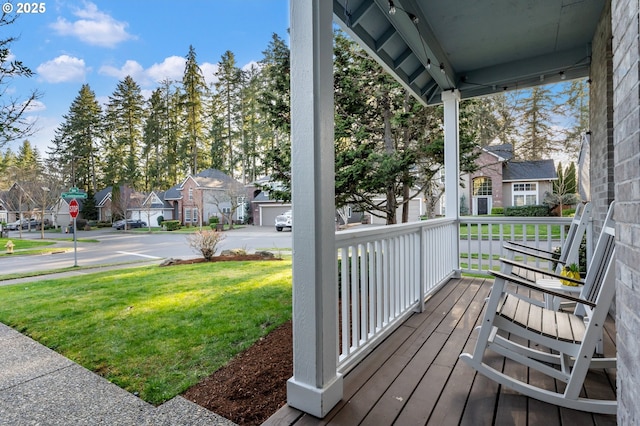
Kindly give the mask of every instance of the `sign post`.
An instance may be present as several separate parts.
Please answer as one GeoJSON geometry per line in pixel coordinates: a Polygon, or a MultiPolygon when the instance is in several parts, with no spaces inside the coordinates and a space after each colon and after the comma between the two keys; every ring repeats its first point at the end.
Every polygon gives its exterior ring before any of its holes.
{"type": "Polygon", "coordinates": [[[77,258],[77,245],[76,230],[77,232],[76,223],[76,219],[78,215],[79,211],[79,206],[77,201],[74,197],[69,204],[69,213],[73,220],[73,230],[74,252],[74,267],[78,267],[77,258]]]}

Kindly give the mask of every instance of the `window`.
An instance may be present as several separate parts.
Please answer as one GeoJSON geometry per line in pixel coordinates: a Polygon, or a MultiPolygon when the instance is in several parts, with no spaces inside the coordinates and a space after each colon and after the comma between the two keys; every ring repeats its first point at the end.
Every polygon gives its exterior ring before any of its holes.
{"type": "Polygon", "coordinates": [[[193,188],[189,188],[188,191],[188,198],[189,200],[193,200],[193,188]]]}
{"type": "Polygon", "coordinates": [[[184,211],[185,217],[185,223],[187,222],[191,222],[191,214],[192,210],[189,208],[185,208],[185,213],[184,211]]]}
{"type": "Polygon", "coordinates": [[[478,177],[473,180],[473,196],[492,196],[492,182],[491,178],[485,177],[478,177]]]}
{"type": "Polygon", "coordinates": [[[192,222],[198,222],[199,215],[198,214],[198,208],[196,207],[197,208],[193,208],[192,213],[192,222]]]}
{"type": "Polygon", "coordinates": [[[537,183],[515,183],[512,185],[513,201],[513,206],[534,205],[538,205],[537,183]]]}

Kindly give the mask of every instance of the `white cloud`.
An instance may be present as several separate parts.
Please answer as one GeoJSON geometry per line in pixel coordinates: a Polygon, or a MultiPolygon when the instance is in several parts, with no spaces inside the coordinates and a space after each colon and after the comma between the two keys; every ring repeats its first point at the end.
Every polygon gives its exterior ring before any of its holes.
{"type": "Polygon", "coordinates": [[[60,17],[51,26],[58,34],[68,36],[73,36],[88,44],[93,45],[114,48],[117,44],[135,37],[127,32],[128,23],[116,20],[106,13],[99,11],[96,5],[90,2],[86,2],[83,9],[76,10],[74,14],[78,19],[72,22],[60,17]]]}
{"type": "Polygon", "coordinates": [[[86,67],[84,60],[66,55],[62,55],[54,59],[40,64],[37,68],[38,75],[47,82],[51,83],[72,82],[80,82],[84,81],[86,73],[91,70],[86,67]]]}
{"type": "Polygon", "coordinates": [[[43,102],[36,100],[32,100],[29,104],[25,111],[28,113],[35,113],[44,111],[47,109],[45,104],[43,102]]]}
{"type": "Polygon", "coordinates": [[[133,60],[127,60],[123,66],[119,68],[112,66],[102,66],[99,71],[100,74],[102,74],[117,78],[120,80],[124,79],[127,76],[131,76],[134,80],[140,84],[143,84],[146,79],[144,68],[137,62],[133,60]]]}
{"type": "Polygon", "coordinates": [[[218,81],[218,79],[215,75],[219,68],[218,64],[213,64],[204,62],[200,67],[203,73],[206,82],[208,86],[210,86],[218,81]]]}
{"type": "Polygon", "coordinates": [[[158,64],[153,64],[147,71],[147,76],[155,82],[157,83],[167,79],[168,80],[181,80],[184,72],[186,59],[184,57],[176,56],[171,56],[164,59],[164,61],[158,64]]]}

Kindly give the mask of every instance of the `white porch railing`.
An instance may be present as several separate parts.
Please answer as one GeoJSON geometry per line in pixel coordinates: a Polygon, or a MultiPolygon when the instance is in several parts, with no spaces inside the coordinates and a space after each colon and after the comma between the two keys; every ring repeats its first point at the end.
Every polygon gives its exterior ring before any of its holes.
{"type": "MultiPolygon", "coordinates": [[[[544,217],[503,217],[467,216],[460,219],[460,264],[462,272],[477,273],[486,273],[492,269],[499,269],[500,265],[499,258],[507,256],[503,246],[505,241],[516,241],[525,243],[534,247],[550,251],[557,247],[561,247],[565,240],[572,218],[544,217]]],[[[591,243],[590,233],[587,232],[587,242],[589,248],[591,243]]],[[[544,266],[537,259],[533,264],[538,267],[544,266]]],[[[529,259],[517,259],[524,262],[529,259]]]]}
{"type": "Polygon", "coordinates": [[[336,233],[336,248],[338,268],[336,278],[339,285],[339,313],[338,372],[345,374],[374,348],[378,342],[394,330],[413,312],[422,310],[425,297],[458,273],[458,226],[453,219],[438,219],[429,221],[357,230],[344,231],[336,233]]]}

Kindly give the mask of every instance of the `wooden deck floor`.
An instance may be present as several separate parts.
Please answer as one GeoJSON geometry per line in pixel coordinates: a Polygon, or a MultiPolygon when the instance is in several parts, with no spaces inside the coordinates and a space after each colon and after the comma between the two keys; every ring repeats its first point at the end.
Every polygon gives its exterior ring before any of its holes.
{"type": "MultiPolygon", "coordinates": [[[[360,364],[344,377],[344,399],[322,420],[286,406],[272,416],[265,425],[456,425],[616,425],[616,416],[597,415],[561,408],[526,397],[496,384],[457,359],[461,352],[472,352],[477,334],[473,331],[481,317],[485,300],[492,284],[492,279],[462,278],[451,282],[427,301],[424,313],[413,315],[360,364]]],[[[615,394],[615,370],[589,373],[585,388],[586,395],[595,398],[613,398],[615,394]]],[[[615,326],[613,320],[609,317],[605,333],[605,356],[615,356],[615,326]]],[[[527,378],[528,369],[496,355],[492,362],[522,377],[527,378]]],[[[547,379],[532,372],[528,381],[534,382],[547,379]]]]}

